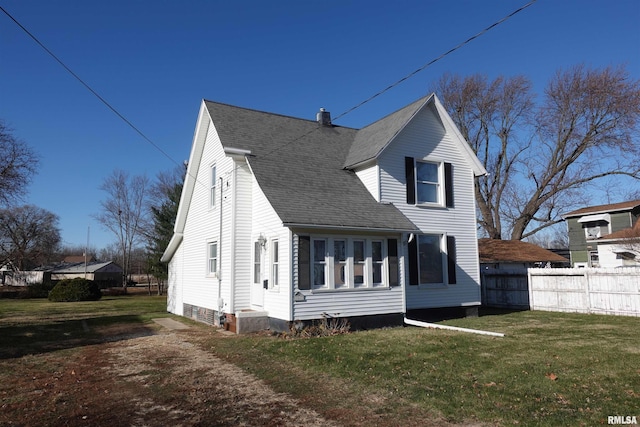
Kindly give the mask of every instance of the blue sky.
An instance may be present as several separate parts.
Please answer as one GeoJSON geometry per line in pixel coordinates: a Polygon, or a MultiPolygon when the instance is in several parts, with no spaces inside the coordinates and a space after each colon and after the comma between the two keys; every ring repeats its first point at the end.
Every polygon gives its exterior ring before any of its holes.
{"type": "MultiPolygon", "coordinates": [[[[93,219],[106,195],[99,188],[105,178],[117,169],[154,178],[159,171],[167,171],[188,158],[200,101],[204,98],[246,107],[312,119],[321,106],[337,116],[526,4],[528,0],[368,1],[329,0],[321,1],[172,1],[0,0],[0,4],[77,74],[167,154],[168,158],[137,134],[49,56],[6,16],[0,12],[0,118],[14,129],[14,135],[26,141],[40,155],[41,163],[25,201],[58,214],[64,245],[85,245],[90,227],[90,245],[99,249],[116,240],[93,219]]],[[[401,84],[339,120],[338,125],[361,127],[426,94],[433,83],[446,72],[463,75],[483,73],[491,77],[522,74],[531,78],[539,94],[555,71],[582,63],[594,67],[624,64],[633,78],[640,79],[640,0],[539,0],[530,7],[401,84]]]]}

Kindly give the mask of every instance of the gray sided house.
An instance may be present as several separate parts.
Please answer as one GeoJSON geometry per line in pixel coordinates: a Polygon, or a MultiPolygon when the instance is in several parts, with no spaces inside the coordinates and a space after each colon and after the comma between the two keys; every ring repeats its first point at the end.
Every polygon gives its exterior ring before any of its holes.
{"type": "Polygon", "coordinates": [[[333,125],[328,112],[321,110],[313,121],[206,101],[202,101],[173,236],[161,260],[169,263],[168,311],[240,332],[261,328],[286,329],[293,322],[339,317],[370,324],[401,321],[402,315],[413,310],[450,307],[462,310],[480,305],[478,254],[475,223],[474,178],[486,172],[434,94],[420,99],[360,130],[333,125]]]}
{"type": "Polygon", "coordinates": [[[51,280],[56,281],[67,279],[84,278],[94,281],[100,288],[117,287],[122,285],[122,279],[123,271],[121,267],[112,261],[106,262],[97,262],[93,261],[88,263],[80,262],[72,263],[57,267],[50,271],[51,276],[51,280]]]}
{"type": "Polygon", "coordinates": [[[619,240],[621,231],[632,229],[640,216],[640,200],[586,207],[563,215],[568,227],[571,262],[572,267],[612,267],[624,265],[624,250],[611,245],[614,240],[606,238],[611,235],[619,240]],[[608,242],[607,248],[601,247],[608,242]]]}

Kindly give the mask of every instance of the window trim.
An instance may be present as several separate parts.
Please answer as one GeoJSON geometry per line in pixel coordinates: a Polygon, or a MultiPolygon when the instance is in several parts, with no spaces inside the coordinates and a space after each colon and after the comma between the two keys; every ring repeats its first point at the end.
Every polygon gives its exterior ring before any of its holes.
{"type": "Polygon", "coordinates": [[[454,176],[454,171],[453,164],[442,160],[425,158],[421,158],[405,157],[406,198],[406,204],[422,207],[431,207],[454,208],[454,190],[453,186],[454,176]],[[438,182],[424,181],[418,181],[418,163],[433,164],[437,166],[438,182]],[[428,184],[437,186],[436,190],[437,202],[421,201],[418,198],[418,189],[420,184],[428,184]]]}
{"type": "Polygon", "coordinates": [[[418,289],[429,288],[441,288],[457,284],[457,253],[455,236],[445,233],[423,233],[414,235],[413,240],[409,242],[408,259],[408,268],[409,286],[418,286],[418,289]],[[434,236],[438,237],[440,251],[442,275],[442,282],[422,283],[420,280],[420,251],[419,240],[421,236],[434,236]]]}
{"type": "Polygon", "coordinates": [[[280,249],[279,240],[276,238],[271,240],[270,245],[270,261],[271,269],[270,274],[269,289],[275,290],[279,289],[280,271],[280,249]]]}
{"type": "Polygon", "coordinates": [[[423,159],[416,159],[414,163],[415,171],[415,185],[416,197],[415,195],[416,205],[437,206],[444,206],[443,188],[444,186],[444,176],[443,167],[444,162],[435,161],[423,159]],[[418,168],[420,164],[431,165],[435,165],[437,169],[436,171],[437,175],[437,181],[431,181],[419,180],[418,168]],[[436,186],[436,201],[422,201],[419,197],[420,193],[419,189],[421,184],[422,185],[436,186]]]}
{"type": "Polygon", "coordinates": [[[207,261],[206,266],[206,277],[217,277],[219,269],[219,264],[218,241],[208,241],[206,245],[206,257],[207,261]],[[211,247],[215,247],[216,257],[211,257],[211,247]],[[215,268],[212,272],[211,268],[212,264],[211,263],[212,260],[216,260],[214,266],[215,268]]]}
{"type": "MultiPolygon", "coordinates": [[[[389,277],[389,257],[388,250],[389,240],[397,243],[399,239],[395,236],[368,236],[346,235],[313,235],[309,236],[299,236],[300,241],[309,240],[309,264],[304,260],[298,260],[299,269],[308,269],[309,281],[309,288],[305,280],[304,284],[305,288],[298,288],[302,290],[308,290],[312,292],[332,292],[355,291],[381,289],[389,289],[400,285],[399,281],[395,285],[391,286],[392,281],[389,277]],[[363,279],[363,284],[355,284],[355,245],[357,241],[362,241],[364,246],[363,279]],[[373,242],[379,242],[381,246],[382,257],[381,266],[381,283],[373,283],[373,256],[372,252],[373,242]],[[345,241],[346,261],[336,261],[335,250],[335,244],[339,241],[345,241]],[[319,240],[324,242],[325,255],[323,261],[315,259],[316,244],[319,240]],[[345,285],[336,286],[335,275],[340,273],[336,270],[339,266],[345,268],[345,285]],[[324,279],[324,284],[315,286],[315,269],[323,265],[324,279]]],[[[306,278],[307,272],[299,271],[299,277],[306,278]]]]}
{"type": "Polygon", "coordinates": [[[253,259],[252,280],[254,284],[262,284],[262,273],[263,275],[262,266],[262,247],[259,241],[254,241],[253,254],[253,259]]]}

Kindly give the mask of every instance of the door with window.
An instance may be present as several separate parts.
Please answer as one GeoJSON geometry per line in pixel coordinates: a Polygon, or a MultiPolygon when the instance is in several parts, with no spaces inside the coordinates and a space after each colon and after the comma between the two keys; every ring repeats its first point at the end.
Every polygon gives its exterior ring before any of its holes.
{"type": "Polygon", "coordinates": [[[264,304],[264,287],[263,280],[265,280],[264,269],[264,248],[260,241],[255,241],[253,247],[253,277],[250,295],[250,302],[252,306],[257,306],[262,307],[264,304]]]}

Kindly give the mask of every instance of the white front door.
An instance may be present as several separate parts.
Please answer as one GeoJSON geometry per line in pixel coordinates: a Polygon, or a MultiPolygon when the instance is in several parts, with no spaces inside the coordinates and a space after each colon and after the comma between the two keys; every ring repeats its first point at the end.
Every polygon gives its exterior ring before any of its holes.
{"type": "Polygon", "coordinates": [[[251,305],[254,306],[263,307],[264,301],[264,291],[263,282],[267,276],[265,275],[264,254],[264,249],[260,242],[254,242],[253,255],[253,278],[251,287],[250,298],[251,305]]]}

